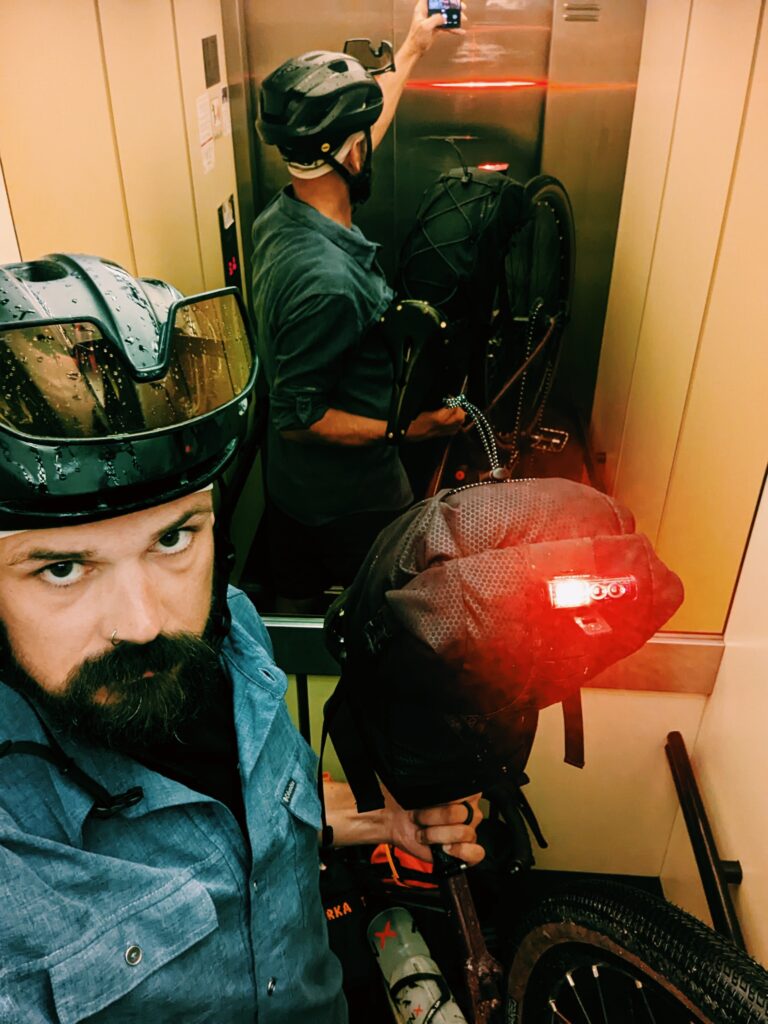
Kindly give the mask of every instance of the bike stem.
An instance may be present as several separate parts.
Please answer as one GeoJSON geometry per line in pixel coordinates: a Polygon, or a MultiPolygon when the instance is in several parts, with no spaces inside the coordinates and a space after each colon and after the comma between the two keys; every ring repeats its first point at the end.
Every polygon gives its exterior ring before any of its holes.
{"type": "Polygon", "coordinates": [[[454,920],[464,948],[464,974],[471,1005],[472,1024],[501,1024],[503,971],[501,966],[489,953],[482,932],[466,874],[467,863],[445,853],[440,845],[432,845],[434,876],[438,882],[450,916],[454,920]]]}

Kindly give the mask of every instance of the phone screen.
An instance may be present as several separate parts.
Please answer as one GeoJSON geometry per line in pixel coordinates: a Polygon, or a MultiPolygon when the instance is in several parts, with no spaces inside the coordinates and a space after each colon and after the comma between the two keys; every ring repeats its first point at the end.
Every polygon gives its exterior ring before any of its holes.
{"type": "Polygon", "coordinates": [[[460,26],[461,18],[461,0],[428,0],[428,14],[431,15],[439,13],[443,15],[444,26],[447,28],[455,28],[460,26]]]}

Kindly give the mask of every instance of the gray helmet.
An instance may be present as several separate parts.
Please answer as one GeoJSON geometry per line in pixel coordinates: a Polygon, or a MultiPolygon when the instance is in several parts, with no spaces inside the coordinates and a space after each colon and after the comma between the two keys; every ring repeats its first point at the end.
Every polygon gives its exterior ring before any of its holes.
{"type": "Polygon", "coordinates": [[[359,60],[346,54],[328,51],[313,51],[286,61],[264,80],[260,89],[257,127],[263,142],[276,145],[287,159],[306,164],[323,159],[339,148],[348,137],[356,132],[369,130],[381,114],[383,99],[381,88],[370,73],[359,60]]]}

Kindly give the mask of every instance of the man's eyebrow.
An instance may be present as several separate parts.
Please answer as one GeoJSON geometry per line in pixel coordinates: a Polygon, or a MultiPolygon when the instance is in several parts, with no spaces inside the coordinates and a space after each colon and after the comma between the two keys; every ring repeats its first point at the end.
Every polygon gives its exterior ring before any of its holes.
{"type": "Polygon", "coordinates": [[[167,534],[178,530],[182,527],[192,518],[198,515],[205,515],[210,516],[212,512],[211,506],[201,505],[192,508],[178,518],[178,519],[157,531],[154,535],[154,540],[158,540],[167,534]]]}
{"type": "Polygon", "coordinates": [[[23,552],[7,564],[11,567],[27,561],[40,561],[53,562],[76,561],[83,561],[93,556],[93,552],[85,550],[71,552],[39,549],[33,549],[35,550],[23,552]]]}
{"type": "MultiPolygon", "coordinates": [[[[94,552],[90,550],[68,551],[40,549],[34,549],[29,551],[25,551],[6,564],[13,566],[29,561],[51,562],[84,561],[94,557],[94,552]]],[[[192,517],[199,515],[212,515],[211,507],[200,505],[190,509],[173,522],[159,529],[153,536],[153,541],[157,541],[166,534],[182,528],[192,517]]]]}

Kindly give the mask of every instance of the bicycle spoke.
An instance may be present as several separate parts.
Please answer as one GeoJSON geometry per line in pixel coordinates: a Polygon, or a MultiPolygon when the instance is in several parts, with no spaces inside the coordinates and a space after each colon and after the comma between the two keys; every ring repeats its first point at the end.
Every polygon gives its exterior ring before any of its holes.
{"type": "Polygon", "coordinates": [[[650,1024],[657,1024],[656,1019],[650,1007],[645,989],[642,982],[638,979],[635,979],[635,983],[636,989],[640,992],[641,998],[647,1012],[650,1024]]]}
{"type": "Polygon", "coordinates": [[[609,1024],[607,1013],[605,1005],[599,969],[598,964],[592,964],[592,974],[595,979],[601,1011],[603,1019],[603,1024],[609,1024]]]}
{"type": "Polygon", "coordinates": [[[562,1022],[562,1024],[575,1024],[571,1020],[563,1015],[557,1007],[555,1000],[551,999],[548,1003],[553,1015],[552,1020],[562,1022]]]}
{"type": "Polygon", "coordinates": [[[572,974],[570,971],[566,971],[566,978],[571,989],[574,997],[584,1017],[586,1024],[594,1024],[591,1017],[583,1003],[578,991],[572,974]]]}

